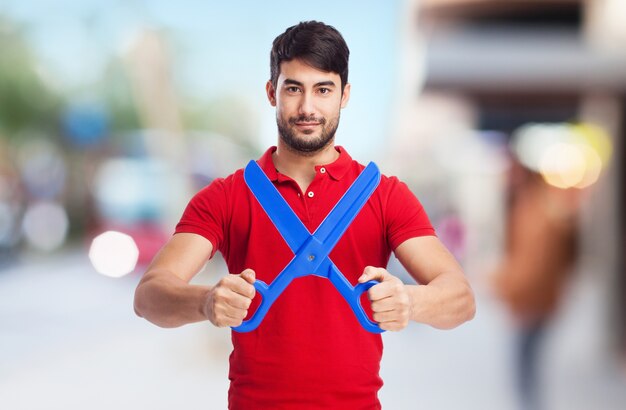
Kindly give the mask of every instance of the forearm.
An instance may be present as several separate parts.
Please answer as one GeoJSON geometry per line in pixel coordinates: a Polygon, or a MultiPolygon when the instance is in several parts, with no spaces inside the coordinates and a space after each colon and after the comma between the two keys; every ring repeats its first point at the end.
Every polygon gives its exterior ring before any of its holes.
{"type": "Polygon", "coordinates": [[[473,318],[475,313],[475,304],[473,292],[468,284],[464,281],[459,281],[456,275],[450,275],[443,273],[426,285],[407,285],[410,301],[410,319],[416,322],[427,324],[440,329],[451,329],[473,318]]]}
{"type": "Polygon", "coordinates": [[[134,307],[136,314],[161,327],[177,327],[187,324],[207,320],[206,309],[206,300],[212,287],[205,286],[191,285],[174,275],[166,272],[148,271],[138,286],[135,293],[134,307]]]}

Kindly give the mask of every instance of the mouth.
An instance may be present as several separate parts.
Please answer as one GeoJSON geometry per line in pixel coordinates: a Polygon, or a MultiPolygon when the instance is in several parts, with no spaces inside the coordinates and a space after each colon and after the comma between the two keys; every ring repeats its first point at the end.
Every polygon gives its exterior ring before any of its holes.
{"type": "Polygon", "coordinates": [[[308,135],[317,132],[319,128],[324,126],[326,121],[323,117],[307,116],[297,116],[289,119],[289,124],[300,132],[308,135]]]}
{"type": "Polygon", "coordinates": [[[322,123],[318,122],[311,122],[297,121],[294,123],[297,128],[304,131],[307,130],[312,130],[319,126],[322,123]]]}

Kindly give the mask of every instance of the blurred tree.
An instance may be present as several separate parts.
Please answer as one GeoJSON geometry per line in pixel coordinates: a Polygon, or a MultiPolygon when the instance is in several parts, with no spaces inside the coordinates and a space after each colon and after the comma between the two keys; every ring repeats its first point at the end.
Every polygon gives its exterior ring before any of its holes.
{"type": "Polygon", "coordinates": [[[128,131],[135,131],[141,127],[138,112],[132,96],[131,85],[122,61],[118,59],[111,59],[106,67],[99,85],[99,93],[102,97],[105,105],[108,109],[110,121],[110,128],[115,131],[121,132],[128,131]]]}
{"type": "Polygon", "coordinates": [[[10,139],[19,131],[25,129],[48,129],[57,127],[62,100],[45,82],[42,67],[38,67],[37,63],[23,37],[23,31],[13,23],[4,17],[0,16],[0,134],[10,139]]]}
{"type": "Polygon", "coordinates": [[[181,108],[183,119],[188,129],[210,131],[228,137],[251,153],[255,153],[255,139],[258,134],[260,120],[253,110],[240,98],[234,95],[224,95],[201,101],[187,99],[181,108]]]}

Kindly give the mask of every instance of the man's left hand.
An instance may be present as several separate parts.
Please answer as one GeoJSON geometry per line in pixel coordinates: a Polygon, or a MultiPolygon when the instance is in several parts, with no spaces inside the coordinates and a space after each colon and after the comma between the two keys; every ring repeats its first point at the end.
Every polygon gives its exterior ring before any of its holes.
{"type": "Polygon", "coordinates": [[[380,283],[372,287],[368,291],[368,296],[371,302],[371,307],[373,311],[373,319],[379,323],[380,328],[384,330],[397,331],[404,329],[408,324],[411,312],[410,298],[407,287],[403,284],[401,280],[391,274],[386,269],[369,266],[364,269],[363,275],[358,279],[359,284],[372,280],[378,280],[380,283]]]}

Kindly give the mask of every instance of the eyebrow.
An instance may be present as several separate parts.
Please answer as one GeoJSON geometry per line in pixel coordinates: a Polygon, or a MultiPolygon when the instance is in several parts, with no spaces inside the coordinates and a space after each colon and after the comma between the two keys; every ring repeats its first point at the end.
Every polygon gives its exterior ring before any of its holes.
{"type": "MultiPolygon", "coordinates": [[[[314,83],[314,87],[329,86],[335,87],[336,85],[333,81],[329,80],[325,81],[322,81],[315,84],[314,83]]],[[[287,85],[295,85],[301,87],[305,85],[301,82],[296,80],[290,79],[285,79],[284,84],[287,85]]]]}

